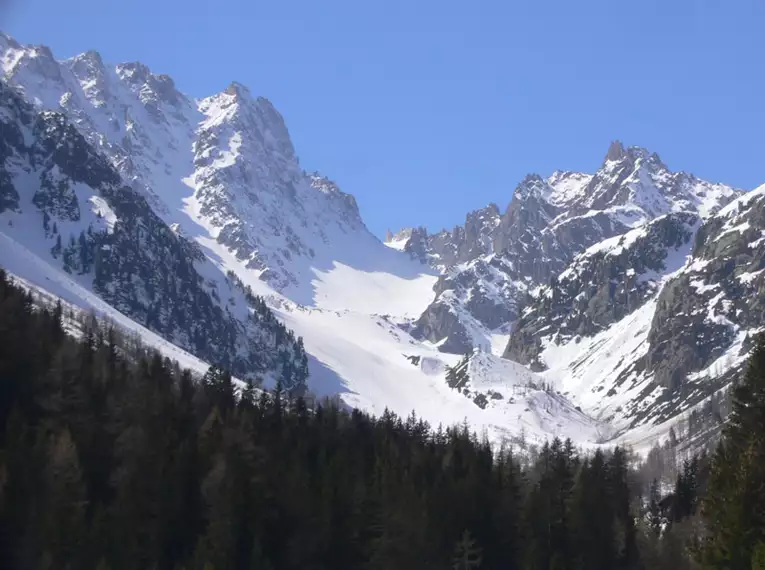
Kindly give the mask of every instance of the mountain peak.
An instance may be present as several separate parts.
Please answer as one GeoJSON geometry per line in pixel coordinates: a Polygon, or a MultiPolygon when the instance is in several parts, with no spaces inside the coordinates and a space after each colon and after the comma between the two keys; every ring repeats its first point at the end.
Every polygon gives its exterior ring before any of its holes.
{"type": "Polygon", "coordinates": [[[622,159],[626,156],[626,152],[624,147],[621,141],[615,140],[610,144],[605,160],[608,161],[618,161],[622,159]]]}
{"type": "Polygon", "coordinates": [[[135,62],[128,62],[122,63],[116,66],[117,71],[123,78],[133,83],[145,82],[147,77],[151,74],[150,69],[142,63],[137,61],[135,62]]]}
{"type": "Polygon", "coordinates": [[[483,210],[493,215],[500,215],[500,211],[499,207],[496,203],[492,202],[490,202],[483,210]]]}
{"type": "Polygon", "coordinates": [[[621,141],[616,140],[611,143],[605,158],[605,163],[614,162],[621,162],[625,160],[635,162],[640,159],[666,168],[658,154],[640,146],[633,146],[625,147],[621,141]]]}
{"type": "Polygon", "coordinates": [[[0,31],[0,45],[5,44],[15,49],[20,49],[22,46],[11,36],[4,32],[0,31]]]}
{"type": "Polygon", "coordinates": [[[528,173],[524,178],[521,183],[524,184],[531,184],[540,182],[544,182],[543,181],[542,177],[538,174],[534,173],[528,173]]]}
{"type": "Polygon", "coordinates": [[[174,107],[182,104],[188,100],[176,89],[175,84],[171,77],[165,74],[155,74],[144,64],[140,62],[127,62],[116,66],[117,75],[133,90],[152,116],[158,120],[162,120],[159,109],[164,103],[174,107]]]}
{"type": "Polygon", "coordinates": [[[33,57],[43,57],[47,59],[53,60],[55,59],[51,48],[46,45],[37,45],[33,47],[33,57]]]}
{"type": "Polygon", "coordinates": [[[583,198],[584,192],[587,186],[592,179],[592,175],[579,172],[557,170],[547,179],[547,183],[551,189],[547,198],[550,203],[556,206],[562,207],[566,207],[583,198]]]}
{"type": "Polygon", "coordinates": [[[533,196],[543,197],[547,194],[548,184],[541,176],[535,173],[529,173],[518,185],[513,194],[513,200],[526,200],[533,196]]]}
{"type": "Polygon", "coordinates": [[[239,98],[244,99],[249,99],[252,97],[249,88],[242,84],[236,81],[232,81],[224,91],[228,95],[239,98]]]}
{"type": "Polygon", "coordinates": [[[621,142],[616,141],[611,144],[604,163],[581,194],[581,199],[577,204],[580,214],[589,210],[610,210],[613,215],[618,209],[620,221],[630,227],[635,227],[669,212],[682,211],[699,213],[703,217],[712,213],[732,199],[739,191],[723,185],[715,185],[686,174],[672,172],[663,162],[657,153],[638,146],[624,147],[621,142]]]}
{"type": "Polygon", "coordinates": [[[67,66],[81,82],[95,79],[96,78],[103,78],[106,68],[100,55],[97,51],[90,50],[69,59],[64,62],[67,66]]]}
{"type": "Polygon", "coordinates": [[[69,62],[87,62],[99,67],[104,67],[103,60],[99,52],[94,50],[89,50],[85,52],[70,58],[69,62]]]}
{"type": "Polygon", "coordinates": [[[401,242],[401,250],[406,243],[412,236],[416,229],[411,227],[407,228],[403,228],[398,231],[394,233],[389,229],[387,230],[385,238],[384,243],[389,244],[396,242],[401,242]]]}

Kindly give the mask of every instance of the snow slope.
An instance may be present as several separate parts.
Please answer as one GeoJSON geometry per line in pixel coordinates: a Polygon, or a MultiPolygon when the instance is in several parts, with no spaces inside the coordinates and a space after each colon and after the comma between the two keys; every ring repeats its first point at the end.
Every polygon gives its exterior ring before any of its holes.
{"type": "Polygon", "coordinates": [[[629,374],[635,361],[646,353],[648,334],[655,309],[655,301],[651,301],[598,335],[559,345],[552,342],[546,343],[541,357],[549,368],[542,375],[567,397],[600,420],[610,422],[616,431],[626,428],[629,424],[629,412],[624,408],[640,395],[642,405],[649,405],[662,390],[652,391],[646,394],[641,393],[650,383],[649,379],[635,374],[624,386],[614,387],[614,380],[625,373],[629,374]]]}
{"type": "Polygon", "coordinates": [[[602,426],[577,410],[562,397],[533,388],[518,391],[513,399],[512,386],[525,387],[534,375],[523,367],[484,353],[471,370],[472,386],[481,391],[490,388],[508,397],[483,409],[461,393],[448,387],[444,378],[445,366],[455,365],[457,357],[438,352],[435,348],[416,341],[387,318],[349,311],[332,311],[302,308],[293,306],[277,311],[283,321],[304,338],[306,348],[315,360],[308,388],[320,395],[332,396],[338,394],[345,403],[379,415],[387,408],[404,417],[414,411],[434,426],[440,424],[447,426],[465,421],[480,434],[485,432],[491,441],[515,440],[523,435],[529,441],[541,441],[555,435],[574,438],[579,444],[593,444],[602,436],[602,426]]]}

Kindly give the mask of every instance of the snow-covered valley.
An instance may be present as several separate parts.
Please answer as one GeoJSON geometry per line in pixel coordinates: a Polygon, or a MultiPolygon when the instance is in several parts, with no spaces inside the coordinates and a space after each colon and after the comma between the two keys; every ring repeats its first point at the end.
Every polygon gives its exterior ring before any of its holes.
{"type": "Polygon", "coordinates": [[[417,227],[389,236],[385,243],[367,231],[354,199],[325,177],[302,171],[283,120],[271,103],[237,83],[210,97],[194,100],[177,91],[171,78],[153,73],[139,62],[107,66],[95,51],[59,62],[46,47],[22,45],[0,34],[3,93],[0,118],[0,265],[26,284],[103,315],[196,372],[214,358],[273,384],[288,364],[290,379],[320,397],[339,397],[345,404],[380,415],[386,408],[404,417],[413,411],[434,426],[466,423],[495,442],[569,437],[584,447],[618,439],[647,449],[692,410],[705,406],[747,354],[749,337],[765,327],[762,303],[748,300],[765,286],[765,189],[749,193],[669,170],[654,153],[613,144],[597,174],[557,172],[547,178],[531,175],[515,189],[504,214],[495,204],[467,215],[465,226],[431,235],[417,227]],[[702,315],[680,352],[707,341],[703,349],[670,366],[657,364],[662,340],[656,323],[683,294],[669,293],[685,278],[699,302],[672,313],[702,315]],[[448,377],[462,366],[466,375],[458,387],[449,386],[448,377]],[[192,335],[188,330],[199,302],[206,308],[192,335]],[[728,273],[704,270],[725,259],[728,273]],[[67,164],[80,159],[82,171],[69,172],[67,164]],[[131,204],[144,201],[147,209],[134,213],[131,204]],[[302,359],[307,359],[308,376],[302,375],[302,359]]]}

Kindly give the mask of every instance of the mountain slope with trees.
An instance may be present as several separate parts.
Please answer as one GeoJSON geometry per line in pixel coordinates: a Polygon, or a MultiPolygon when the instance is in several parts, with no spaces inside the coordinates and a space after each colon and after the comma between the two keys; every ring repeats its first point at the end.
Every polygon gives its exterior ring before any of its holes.
{"type": "MultiPolygon", "coordinates": [[[[736,395],[736,404],[721,445],[710,461],[707,455],[689,459],[680,467],[671,492],[663,492],[658,480],[648,481],[649,462],[638,466],[622,447],[585,454],[559,439],[515,453],[513,449],[494,449],[464,427],[433,428],[413,415],[405,420],[387,412],[377,418],[324,403],[310,406],[281,392],[255,392],[250,386],[237,391],[228,372],[213,366],[200,381],[151,350],[125,351],[115,330],[93,320],[79,341],[63,333],[61,309],[35,309],[30,296],[0,273],[0,556],[8,569],[274,569],[325,568],[335,570],[404,568],[613,570],[642,568],[682,570],[696,568],[740,570],[761,568],[765,522],[761,518],[765,389],[765,345],[761,338],[736,395]]],[[[675,465],[659,474],[666,481],[674,472],[675,465]]]]}
{"type": "Polygon", "coordinates": [[[0,80],[0,177],[5,206],[0,208],[4,226],[2,233],[19,243],[26,244],[33,253],[76,279],[120,312],[207,361],[223,365],[237,373],[272,377],[277,372],[291,388],[304,385],[307,373],[304,350],[291,331],[278,322],[263,301],[245,290],[208,262],[196,246],[172,230],[151,208],[144,197],[126,184],[106,159],[94,149],[61,113],[35,110],[12,88],[0,80]]]}

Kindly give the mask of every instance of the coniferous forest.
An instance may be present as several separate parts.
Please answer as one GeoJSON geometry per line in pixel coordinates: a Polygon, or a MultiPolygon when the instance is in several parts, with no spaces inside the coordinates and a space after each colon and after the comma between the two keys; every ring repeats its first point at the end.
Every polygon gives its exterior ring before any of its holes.
{"type": "Polygon", "coordinates": [[[765,570],[765,346],[761,341],[735,394],[732,412],[717,451],[683,460],[671,480],[646,477],[646,465],[622,447],[586,453],[561,440],[519,450],[493,448],[464,426],[443,428],[388,413],[376,418],[329,403],[310,403],[285,393],[236,388],[229,373],[214,367],[200,380],[150,350],[127,347],[115,330],[93,320],[77,339],[64,333],[61,306],[48,310],[33,306],[32,298],[0,273],[0,567],[9,569],[188,570],[325,570],[520,569],[535,570],[692,569],[765,570]]]}

